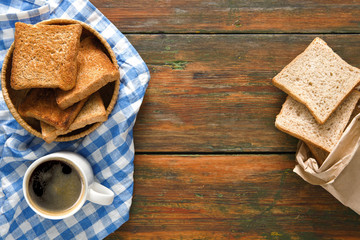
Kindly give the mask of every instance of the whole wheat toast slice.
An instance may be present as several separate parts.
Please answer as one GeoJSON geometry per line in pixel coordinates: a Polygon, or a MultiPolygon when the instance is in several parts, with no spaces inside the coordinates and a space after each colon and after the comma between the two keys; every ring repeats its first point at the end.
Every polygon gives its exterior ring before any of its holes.
{"type": "Polygon", "coordinates": [[[78,24],[64,25],[33,25],[17,22],[15,25],[15,46],[13,56],[10,84],[12,88],[17,90],[31,88],[59,88],[65,90],[70,90],[75,86],[77,73],[77,57],[80,44],[80,36],[82,32],[82,26],[78,24]]]}
{"type": "Polygon", "coordinates": [[[316,160],[319,166],[323,165],[322,164],[325,160],[329,154],[329,152],[322,149],[310,143],[305,143],[309,149],[313,156],[316,160]]]}
{"type": "Polygon", "coordinates": [[[342,59],[320,38],[315,38],[305,51],[299,55],[278,74],[273,79],[273,84],[285,92],[299,102],[303,103],[310,111],[318,123],[323,124],[352,90],[360,81],[360,69],[351,66],[342,59]]]}
{"type": "Polygon", "coordinates": [[[49,143],[53,141],[60,135],[64,135],[68,133],[94,123],[99,122],[103,122],[107,120],[107,114],[102,100],[100,94],[97,92],[90,96],[88,100],[83,107],[74,121],[70,126],[68,130],[60,130],[44,122],[40,122],[42,134],[44,140],[49,143]]]}
{"type": "Polygon", "coordinates": [[[58,104],[60,108],[64,109],[85,98],[89,96],[104,86],[108,83],[114,81],[119,80],[120,74],[118,69],[111,61],[108,57],[101,49],[96,41],[95,37],[89,37],[81,41],[81,45],[78,56],[78,60],[79,66],[77,80],[75,87],[69,91],[58,90],[56,99],[58,104]]]}
{"type": "Polygon", "coordinates": [[[60,109],[56,103],[55,94],[55,90],[50,88],[51,89],[31,89],[26,96],[21,104],[19,105],[18,110],[19,114],[24,117],[31,117],[47,123],[53,126],[58,129],[67,130],[74,120],[82,108],[86,101],[85,99],[74,105],[64,110],[60,109]]]}
{"type": "Polygon", "coordinates": [[[324,124],[319,124],[312,115],[305,105],[298,102],[289,96],[287,98],[276,118],[275,125],[278,129],[306,142],[311,144],[328,152],[330,152],[336,144],[340,138],[360,97],[360,92],[354,89],[350,94],[340,105],[336,110],[324,124]]]}
{"type": "MultiPolygon", "coordinates": [[[[306,143],[310,151],[314,157],[317,161],[319,165],[320,166],[326,159],[330,153],[330,152],[324,150],[310,143],[306,143]]],[[[346,125],[345,130],[350,123],[353,119],[355,117],[360,113],[360,109],[359,102],[358,102],[355,107],[351,115],[347,124],[346,125]]]]}

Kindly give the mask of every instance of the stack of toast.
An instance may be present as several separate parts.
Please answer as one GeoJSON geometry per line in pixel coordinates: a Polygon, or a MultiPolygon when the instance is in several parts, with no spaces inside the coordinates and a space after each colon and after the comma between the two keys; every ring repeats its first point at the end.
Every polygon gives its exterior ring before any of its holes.
{"type": "Polygon", "coordinates": [[[21,116],[34,118],[40,121],[42,136],[46,142],[53,142],[59,135],[64,135],[93,123],[107,121],[107,114],[103,101],[98,91],[109,82],[119,80],[120,74],[117,67],[102,50],[97,38],[92,36],[83,38],[81,24],[57,25],[33,25],[17,22],[15,26],[15,38],[10,83],[11,87],[15,90],[27,90],[26,96],[18,107],[18,111],[21,116]]]}
{"type": "Polygon", "coordinates": [[[278,74],[273,79],[273,84],[288,94],[280,112],[276,118],[275,125],[278,129],[287,133],[305,142],[312,154],[319,164],[322,164],[328,155],[336,145],[350,120],[359,110],[357,105],[360,98],[360,93],[356,88],[360,81],[360,69],[352,66],[347,63],[339,56],[320,38],[315,38],[305,51],[299,55],[278,74]]]}

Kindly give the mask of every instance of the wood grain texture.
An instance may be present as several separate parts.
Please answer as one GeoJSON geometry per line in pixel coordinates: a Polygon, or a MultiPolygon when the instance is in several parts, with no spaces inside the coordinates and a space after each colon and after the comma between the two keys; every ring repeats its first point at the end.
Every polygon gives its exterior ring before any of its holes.
{"type": "Polygon", "coordinates": [[[135,188],[133,203],[130,213],[130,220],[106,239],[261,239],[357,239],[360,235],[360,216],[342,205],[326,191],[319,186],[315,186],[305,183],[299,176],[292,172],[295,163],[293,154],[287,155],[257,155],[202,156],[194,155],[185,156],[157,155],[137,155],[135,159],[135,188]]]}
{"type": "Polygon", "coordinates": [[[301,1],[286,0],[282,1],[267,0],[251,1],[239,0],[241,1],[229,0],[183,0],[179,1],[169,0],[150,0],[145,2],[141,0],[92,0],[93,4],[109,18],[122,32],[129,33],[149,32],[152,33],[164,32],[169,33],[226,33],[295,33],[299,32],[308,33],[318,32],[327,33],[335,33],[360,32],[360,7],[357,1],[347,0],[339,1],[341,0],[329,1],[323,0],[301,1]]]}
{"type": "Polygon", "coordinates": [[[136,152],[295,152],[297,140],[277,130],[274,126],[275,117],[279,113],[286,95],[271,84],[271,79],[294,58],[303,51],[316,36],[320,36],[345,60],[356,67],[360,67],[360,34],[342,35],[278,35],[262,34],[240,35],[223,35],[219,34],[211,35],[147,35],[129,34],[128,38],[146,62],[151,72],[151,80],[134,130],[136,152]]]}
{"type": "Polygon", "coordinates": [[[173,1],[169,0],[92,0],[93,4],[126,35],[148,65],[152,77],[134,129],[135,147],[136,151],[134,196],[129,221],[106,239],[114,239],[360,239],[360,216],[345,207],[321,187],[308,184],[292,171],[297,140],[275,129],[274,122],[286,95],[271,84],[271,79],[296,56],[303,51],[316,36],[321,36],[345,60],[356,67],[360,67],[360,19],[360,5],[357,1],[347,0],[276,1],[194,0],[173,1]],[[199,153],[196,155],[177,155],[182,153],[199,153]],[[150,155],[140,153],[156,153],[150,155]],[[213,153],[229,153],[219,155],[213,153]]]}

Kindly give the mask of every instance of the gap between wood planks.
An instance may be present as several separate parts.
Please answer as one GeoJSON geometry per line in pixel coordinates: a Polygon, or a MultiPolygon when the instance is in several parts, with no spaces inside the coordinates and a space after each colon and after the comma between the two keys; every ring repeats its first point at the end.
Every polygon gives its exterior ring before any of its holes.
{"type": "Polygon", "coordinates": [[[295,154],[295,151],[279,152],[253,152],[172,152],[168,151],[170,152],[135,152],[136,155],[170,155],[185,156],[190,155],[194,156],[211,155],[215,155],[213,156],[219,155],[223,156],[224,155],[234,156],[239,155],[274,155],[291,154],[295,154]]]}
{"type": "Polygon", "coordinates": [[[199,33],[187,32],[175,32],[177,33],[169,32],[164,32],[161,31],[157,32],[122,32],[122,34],[127,35],[160,35],[164,34],[165,35],[320,35],[318,34],[325,35],[360,35],[360,33],[352,32],[345,32],[347,33],[337,32],[332,33],[330,32],[315,32],[311,33],[305,32],[273,32],[275,33],[269,32],[217,32],[203,32],[199,33]]]}

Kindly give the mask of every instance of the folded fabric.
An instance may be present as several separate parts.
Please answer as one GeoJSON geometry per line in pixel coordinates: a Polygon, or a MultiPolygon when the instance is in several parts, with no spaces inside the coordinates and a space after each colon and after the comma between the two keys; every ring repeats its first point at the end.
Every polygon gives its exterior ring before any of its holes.
{"type": "Polygon", "coordinates": [[[69,18],[82,21],[92,26],[106,39],[114,51],[119,65],[121,78],[119,98],[107,121],[91,134],[79,140],[68,142],[47,144],[43,140],[32,135],[25,130],[18,124],[9,111],[0,92],[0,235],[0,239],[32,239],[36,238],[45,239],[102,239],[115,230],[128,220],[133,190],[133,164],[134,156],[133,127],[150,78],[148,68],[134,48],[120,31],[112,24],[87,0],[13,0],[0,3],[0,13],[0,64],[2,65],[7,50],[13,42],[15,22],[19,21],[33,24],[51,18],[69,18]],[[73,216],[65,219],[55,221],[42,218],[33,212],[25,201],[22,189],[22,181],[26,169],[37,158],[59,150],[74,151],[87,158],[93,169],[97,181],[109,188],[116,194],[113,204],[108,206],[100,206],[87,201],[83,208],[73,216]]]}
{"type": "Polygon", "coordinates": [[[358,200],[360,197],[360,191],[358,187],[360,183],[360,176],[358,172],[360,165],[360,114],[358,114],[351,122],[343,134],[339,141],[320,167],[318,165],[316,160],[312,158],[309,150],[306,145],[300,141],[296,155],[296,160],[297,164],[294,169],[294,172],[300,176],[307,182],[314,185],[320,185],[330,193],[343,204],[360,214],[360,204],[358,200]]]}

